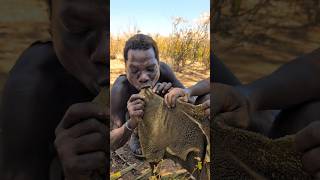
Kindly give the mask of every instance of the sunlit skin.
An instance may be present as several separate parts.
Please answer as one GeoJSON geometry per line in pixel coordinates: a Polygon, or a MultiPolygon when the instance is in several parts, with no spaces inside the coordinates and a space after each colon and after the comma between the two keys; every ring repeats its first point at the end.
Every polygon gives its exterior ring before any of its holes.
{"type": "Polygon", "coordinates": [[[320,123],[320,100],[320,48],[304,56],[299,57],[284,65],[271,74],[264,77],[249,84],[241,85],[230,72],[222,64],[217,57],[215,63],[214,72],[219,72],[219,74],[214,74],[215,77],[211,94],[212,98],[212,112],[216,119],[223,119],[232,126],[236,126],[242,128],[247,128],[258,131],[255,127],[265,125],[264,129],[268,129],[268,135],[273,138],[280,137],[289,134],[296,134],[295,145],[297,150],[303,153],[302,160],[303,168],[317,179],[320,178],[320,123]],[[270,127],[270,123],[265,123],[266,119],[258,119],[252,118],[257,111],[266,110],[275,110],[281,110],[270,127]]]}
{"type": "MultiPolygon", "coordinates": [[[[4,87],[1,112],[2,128],[1,138],[2,144],[0,179],[5,180],[9,179],[38,180],[49,179],[50,165],[54,157],[58,156],[64,175],[68,179],[80,179],[87,178],[91,173],[104,166],[105,161],[106,141],[107,137],[105,124],[107,117],[106,110],[100,108],[91,102],[100,90],[100,87],[109,83],[107,53],[108,33],[107,29],[108,21],[108,1],[100,0],[89,1],[85,0],[54,0],[52,4],[51,24],[50,29],[52,33],[52,41],[43,43],[37,42],[23,52],[12,69],[4,87]]],[[[53,175],[58,172],[52,171],[53,175]]]]}

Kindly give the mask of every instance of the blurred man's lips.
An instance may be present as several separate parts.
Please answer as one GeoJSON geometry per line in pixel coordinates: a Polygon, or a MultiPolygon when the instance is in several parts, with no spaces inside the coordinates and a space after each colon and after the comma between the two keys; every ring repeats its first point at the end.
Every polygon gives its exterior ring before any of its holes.
{"type": "Polygon", "coordinates": [[[151,85],[150,84],[144,84],[146,85],[142,85],[141,88],[141,89],[146,88],[151,88],[151,85]]]}

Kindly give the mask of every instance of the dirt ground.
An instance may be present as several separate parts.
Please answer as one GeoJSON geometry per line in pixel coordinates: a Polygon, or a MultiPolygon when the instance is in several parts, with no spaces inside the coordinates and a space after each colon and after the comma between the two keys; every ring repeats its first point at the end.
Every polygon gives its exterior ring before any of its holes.
{"type": "MultiPolygon", "coordinates": [[[[119,149],[114,152],[111,152],[111,159],[110,163],[111,163],[110,173],[111,177],[118,172],[127,168],[131,166],[135,167],[134,168],[128,172],[124,173],[119,179],[147,179],[152,175],[150,174],[151,170],[149,164],[150,163],[148,163],[142,159],[137,159],[130,150],[128,144],[126,144],[126,145],[119,149]]],[[[168,178],[173,177],[178,175],[182,175],[187,177],[189,176],[186,170],[185,170],[178,164],[177,164],[170,160],[163,160],[163,162],[161,162],[160,171],[160,175],[165,176],[168,178]]]]}
{"type": "Polygon", "coordinates": [[[260,78],[271,73],[283,64],[288,62],[297,57],[314,50],[320,47],[320,27],[312,27],[308,28],[286,29],[275,29],[266,37],[258,38],[253,42],[246,42],[239,44],[233,44],[233,38],[223,38],[217,34],[215,37],[215,53],[240,80],[244,83],[248,83],[260,78]],[[237,48],[229,48],[235,46],[237,48]]]}
{"type": "MultiPolygon", "coordinates": [[[[292,60],[292,59],[319,48],[320,38],[320,26],[318,21],[312,21],[308,13],[314,6],[311,1],[301,1],[297,2],[281,0],[272,0],[268,1],[235,1],[239,4],[233,4],[234,1],[222,1],[220,21],[215,22],[217,32],[211,36],[214,41],[213,45],[215,54],[230,68],[243,83],[247,83],[269,74],[283,64],[292,60]],[[256,11],[250,11],[254,6],[256,11]],[[232,6],[237,8],[232,10],[232,6]]],[[[218,13],[212,12],[212,15],[216,17],[218,13]]]]}

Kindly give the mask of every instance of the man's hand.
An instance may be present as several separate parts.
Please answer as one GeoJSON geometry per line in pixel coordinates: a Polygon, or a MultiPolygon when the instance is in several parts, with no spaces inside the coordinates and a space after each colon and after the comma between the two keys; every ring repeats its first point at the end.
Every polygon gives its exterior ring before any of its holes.
{"type": "Polygon", "coordinates": [[[313,122],[308,126],[303,129],[296,134],[295,141],[296,149],[303,154],[302,158],[302,162],[304,170],[310,174],[316,179],[320,179],[320,122],[313,122]]]}
{"type": "Polygon", "coordinates": [[[177,88],[173,88],[169,90],[169,91],[164,97],[165,104],[170,108],[174,108],[176,106],[176,102],[179,97],[186,97],[181,99],[187,103],[190,96],[190,94],[188,90],[188,89],[177,88]]]}
{"type": "Polygon", "coordinates": [[[206,116],[209,117],[210,120],[210,99],[209,99],[207,100],[203,103],[203,106],[206,116]]]}
{"type": "Polygon", "coordinates": [[[172,83],[168,82],[169,83],[165,82],[161,82],[163,83],[157,83],[153,88],[153,92],[161,96],[163,96],[169,92],[169,91],[172,87],[172,83]]]}
{"type": "Polygon", "coordinates": [[[66,178],[71,180],[76,179],[86,179],[90,176],[92,172],[98,170],[105,165],[106,159],[106,142],[107,138],[106,133],[107,133],[105,124],[104,124],[98,120],[101,120],[106,123],[107,115],[105,109],[101,109],[96,104],[89,102],[91,103],[80,103],[72,105],[67,111],[55,131],[56,138],[54,143],[60,160],[61,161],[64,172],[66,178]]]}
{"type": "Polygon", "coordinates": [[[214,83],[213,86],[213,91],[211,94],[213,102],[212,103],[212,116],[218,120],[222,120],[228,124],[235,127],[242,128],[246,129],[249,125],[250,119],[250,113],[249,102],[245,96],[244,96],[240,93],[233,87],[228,85],[218,83],[214,83]]]}
{"type": "Polygon", "coordinates": [[[131,119],[138,119],[143,118],[145,102],[144,101],[144,97],[139,94],[133,94],[129,99],[127,103],[127,107],[130,118],[131,119]]]}

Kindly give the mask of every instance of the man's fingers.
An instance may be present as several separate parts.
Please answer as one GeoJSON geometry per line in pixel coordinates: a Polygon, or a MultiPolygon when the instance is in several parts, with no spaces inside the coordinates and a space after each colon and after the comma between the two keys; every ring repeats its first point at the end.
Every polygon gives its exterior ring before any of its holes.
{"type": "Polygon", "coordinates": [[[133,110],[135,111],[139,110],[143,110],[144,108],[144,104],[137,104],[133,106],[133,110]]]}
{"type": "Polygon", "coordinates": [[[85,119],[91,118],[95,118],[103,120],[106,120],[106,114],[105,110],[96,104],[92,103],[79,103],[71,106],[67,111],[61,122],[58,126],[65,129],[69,128],[74,125],[85,119]]]}
{"type": "Polygon", "coordinates": [[[128,103],[131,102],[135,101],[139,99],[144,101],[145,98],[141,95],[139,94],[135,94],[131,95],[131,96],[128,101],[128,103]]]}
{"type": "Polygon", "coordinates": [[[137,110],[131,113],[133,114],[130,116],[138,117],[142,117],[144,113],[143,110],[137,110]]]}
{"type": "Polygon", "coordinates": [[[210,100],[211,99],[207,100],[203,103],[203,108],[205,109],[210,108],[210,100]]]}
{"type": "Polygon", "coordinates": [[[135,102],[128,104],[127,108],[129,112],[130,116],[131,115],[133,114],[131,112],[139,110],[143,110],[145,105],[145,103],[140,101],[141,102],[136,101],[138,102],[135,102]]]}
{"type": "Polygon", "coordinates": [[[172,93],[169,93],[165,95],[165,101],[168,107],[170,108],[174,106],[172,102],[173,95],[174,96],[176,96],[172,93]]]}
{"type": "Polygon", "coordinates": [[[152,91],[153,89],[153,92],[157,93],[155,92],[159,89],[158,88],[161,84],[162,83],[158,83],[153,87],[152,91]]]}
{"type": "Polygon", "coordinates": [[[168,93],[164,96],[164,101],[167,106],[170,107],[170,105],[168,99],[171,95],[172,94],[168,93]]]}
{"type": "Polygon", "coordinates": [[[95,119],[89,119],[75,125],[69,129],[68,128],[68,133],[71,137],[76,138],[77,138],[83,135],[91,133],[96,132],[104,133],[106,130],[105,131],[106,126],[102,123],[95,119]]]}
{"type": "Polygon", "coordinates": [[[302,162],[304,170],[305,170],[311,174],[313,174],[320,170],[320,147],[316,148],[315,148],[305,153],[302,157],[302,162]]]}
{"type": "Polygon", "coordinates": [[[102,134],[103,133],[94,132],[96,133],[91,133],[80,137],[76,139],[75,140],[75,151],[80,154],[96,151],[105,151],[106,149],[106,133],[102,134]]]}
{"type": "Polygon", "coordinates": [[[213,116],[215,116],[220,113],[223,113],[223,111],[232,111],[233,108],[231,108],[232,106],[240,103],[239,100],[239,98],[236,98],[237,94],[234,90],[233,87],[223,84],[217,83],[212,83],[211,88],[211,92],[212,104],[211,109],[212,107],[212,112],[213,116]]]}
{"type": "Polygon", "coordinates": [[[310,124],[305,128],[298,132],[295,137],[296,147],[298,151],[303,152],[307,151],[319,145],[320,143],[320,122],[317,121],[310,124]]]}
{"type": "Polygon", "coordinates": [[[139,99],[136,100],[132,102],[131,101],[131,105],[135,105],[140,104],[144,105],[145,103],[143,100],[139,99]]]}
{"type": "Polygon", "coordinates": [[[164,88],[167,84],[168,83],[164,82],[162,83],[161,83],[158,85],[156,91],[154,92],[158,94],[162,93],[162,92],[164,88]]]}
{"type": "Polygon", "coordinates": [[[162,91],[162,95],[163,94],[167,93],[172,86],[172,83],[168,82],[170,83],[167,83],[164,87],[162,91]]]}
{"type": "Polygon", "coordinates": [[[207,108],[205,111],[206,116],[210,118],[210,108],[207,108]]]}
{"type": "Polygon", "coordinates": [[[244,129],[248,126],[247,125],[246,121],[238,121],[240,120],[236,118],[237,114],[231,112],[227,112],[225,113],[220,113],[217,117],[216,115],[215,119],[221,121],[230,126],[238,128],[244,129]]]}
{"type": "Polygon", "coordinates": [[[212,99],[213,99],[211,108],[212,110],[213,116],[215,116],[219,113],[220,113],[223,108],[223,102],[222,104],[221,99],[218,99],[220,98],[213,95],[212,99]]]}
{"type": "Polygon", "coordinates": [[[84,172],[88,171],[97,170],[102,167],[105,163],[106,161],[106,157],[105,152],[101,151],[96,151],[98,152],[94,152],[83,154],[81,155],[76,158],[74,163],[77,165],[79,173],[80,172],[84,172]]]}
{"type": "Polygon", "coordinates": [[[173,96],[172,95],[171,101],[171,105],[172,107],[176,107],[176,103],[178,98],[182,96],[178,94],[177,94],[173,96]]]}

